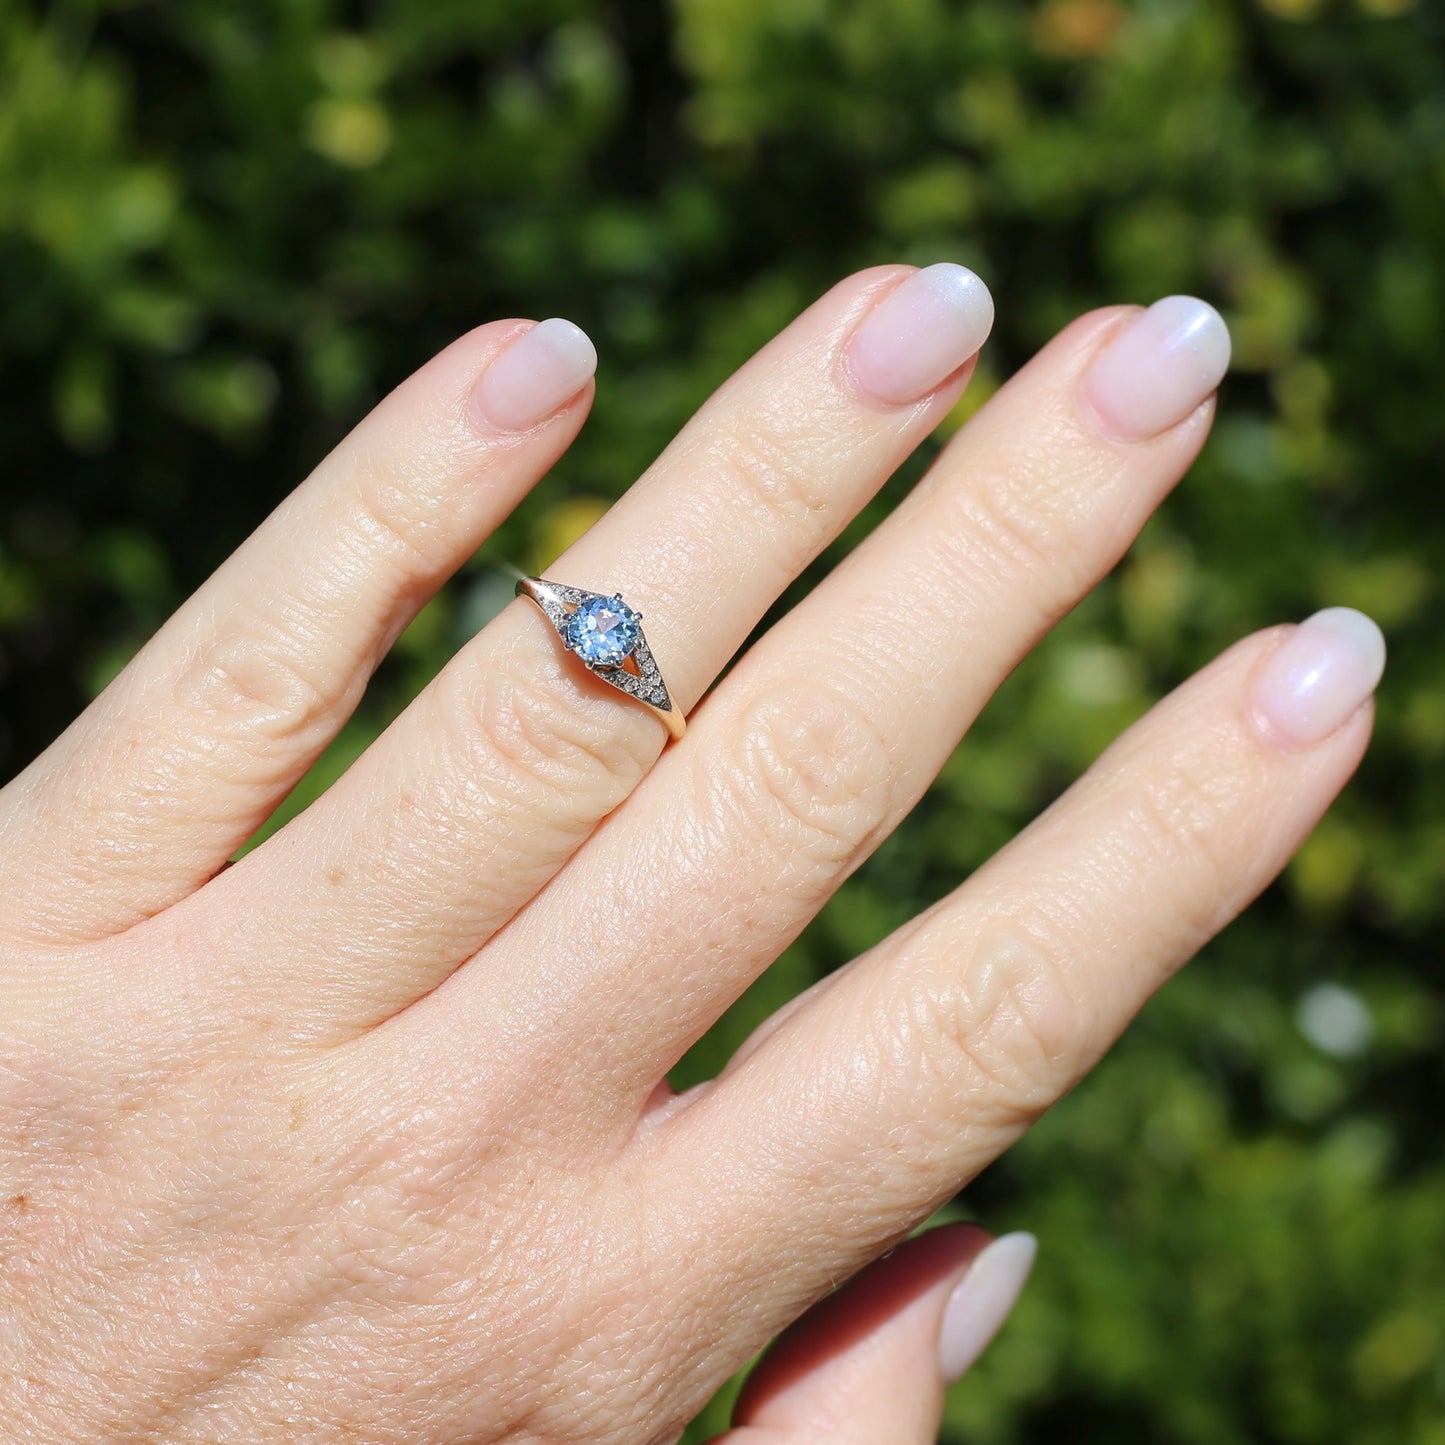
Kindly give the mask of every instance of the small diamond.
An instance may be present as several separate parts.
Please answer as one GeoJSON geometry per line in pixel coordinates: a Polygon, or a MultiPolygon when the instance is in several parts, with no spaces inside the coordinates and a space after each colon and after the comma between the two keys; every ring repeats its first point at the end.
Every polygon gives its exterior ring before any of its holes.
{"type": "Polygon", "coordinates": [[[586,663],[602,666],[617,666],[634,650],[640,634],[639,620],[636,613],[617,597],[593,596],[584,601],[571,615],[567,622],[566,641],[586,663]]]}

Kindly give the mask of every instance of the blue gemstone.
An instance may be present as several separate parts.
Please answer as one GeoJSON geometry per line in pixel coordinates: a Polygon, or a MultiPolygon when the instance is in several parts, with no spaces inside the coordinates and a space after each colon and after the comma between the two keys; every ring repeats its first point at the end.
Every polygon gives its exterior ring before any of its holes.
{"type": "Polygon", "coordinates": [[[634,649],[640,634],[638,615],[617,598],[596,596],[582,603],[569,617],[567,627],[567,642],[583,660],[594,665],[611,666],[620,664],[634,649]]]}

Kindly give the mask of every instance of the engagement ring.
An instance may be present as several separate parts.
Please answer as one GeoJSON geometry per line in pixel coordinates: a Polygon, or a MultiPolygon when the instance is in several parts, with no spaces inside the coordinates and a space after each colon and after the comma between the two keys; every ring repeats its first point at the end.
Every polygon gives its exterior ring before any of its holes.
{"type": "Polygon", "coordinates": [[[629,607],[618,593],[608,595],[525,576],[516,583],[516,594],[528,596],[539,606],[568,648],[592,671],[594,675],[652,709],[666,725],[674,738],[682,738],[687,724],[680,711],[675,708],[641,628],[642,614],[629,607]]]}

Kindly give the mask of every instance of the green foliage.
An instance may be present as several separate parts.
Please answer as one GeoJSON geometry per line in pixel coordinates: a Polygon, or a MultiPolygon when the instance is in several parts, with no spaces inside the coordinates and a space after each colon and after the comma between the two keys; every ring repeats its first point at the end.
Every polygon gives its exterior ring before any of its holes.
{"type": "MultiPolygon", "coordinates": [[[[1439,1137],[1445,672],[1438,624],[1445,518],[1436,496],[1444,440],[1445,32],[1427,6],[1406,0],[644,0],[213,1],[0,3],[0,406],[7,456],[0,535],[0,678],[7,690],[0,773],[21,766],[382,392],[465,327],[504,314],[573,316],[603,354],[597,411],[579,445],[405,636],[352,724],[288,807],[314,797],[510,592],[496,560],[539,569],[632,479],[715,384],[834,279],[872,261],[963,259],[994,286],[1000,322],[962,416],[1057,327],[1088,306],[1191,290],[1218,303],[1236,336],[1236,364],[1207,453],[1116,573],[1012,678],[910,820],[677,1070],[679,1083],[711,1073],[769,1010],[950,888],[1073,778],[1120,727],[1241,632],[1336,601],[1367,607],[1388,629],[1392,658],[1364,773],[1275,889],[1151,1005],[1099,1071],[961,1199],[993,1228],[1032,1227],[1043,1239],[1037,1279],[998,1346],[949,1398],[948,1441],[1043,1439],[1440,1445],[1445,1441],[1445,1179],[1439,1137]]],[[[918,458],[785,600],[792,600],[887,511],[927,458],[918,458]]]]}

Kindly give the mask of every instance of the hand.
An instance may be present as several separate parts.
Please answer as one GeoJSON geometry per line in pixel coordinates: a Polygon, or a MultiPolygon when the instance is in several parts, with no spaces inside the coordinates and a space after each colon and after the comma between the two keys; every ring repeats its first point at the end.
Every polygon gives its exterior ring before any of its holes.
{"type": "MultiPolygon", "coordinates": [[[[218,872],[333,737],[400,628],[566,448],[591,402],[592,348],[569,323],[502,321],[465,335],[385,400],[167,625],[71,728],[0,796],[0,1019],[0,1435],[30,1441],[666,1442],[768,1338],[947,1200],[1093,1064],[1148,995],[1272,878],[1347,778],[1364,748],[1383,649],[1372,623],[1340,609],[1244,640],[1142,720],[1042,817],[961,887],[778,1014],[710,1084],[673,1098],[666,1071],[907,813],[1005,674],[1117,559],[1204,441],[1229,347],[1222,321],[1195,300],[1094,312],[1070,326],[979,411],[895,512],[696,704],[778,595],[957,401],[993,313],[972,273],[945,266],[867,271],[834,288],[719,391],[643,478],[544,575],[630,601],[689,729],[671,746],[657,716],[586,671],[526,597],[505,607],[326,795],[232,867],[218,872]]],[[[937,1328],[943,1297],[931,1285],[903,1331],[937,1328]]]]}

